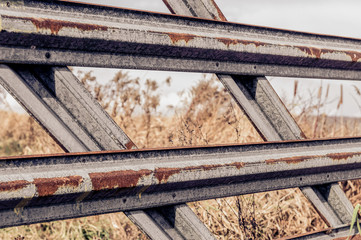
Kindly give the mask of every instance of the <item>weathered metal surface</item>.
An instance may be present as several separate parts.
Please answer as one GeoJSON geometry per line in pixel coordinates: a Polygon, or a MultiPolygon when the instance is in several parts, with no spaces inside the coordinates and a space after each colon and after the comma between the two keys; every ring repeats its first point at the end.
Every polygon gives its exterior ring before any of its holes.
{"type": "MultiPolygon", "coordinates": [[[[2,65],[0,68],[1,73],[0,82],[44,127],[66,151],[74,152],[75,151],[129,149],[137,147],[133,143],[105,112],[99,104],[90,95],[84,87],[66,67],[28,66],[19,66],[15,65],[11,66],[2,65]]],[[[148,217],[144,211],[137,211],[133,217],[133,212],[124,212],[131,218],[152,238],[170,237],[173,238],[176,236],[166,234],[162,225],[151,223],[148,217]]],[[[49,186],[44,183],[45,179],[41,178],[35,180],[35,185],[39,187],[39,196],[44,196],[55,191],[66,184],[69,187],[78,182],[78,186],[82,180],[79,176],[69,176],[71,177],[55,178],[49,186]]],[[[28,186],[29,182],[19,181],[0,185],[0,190],[12,188],[17,189],[28,186]]],[[[181,204],[182,208],[187,208],[187,204],[181,204]]],[[[22,207],[26,207],[27,203],[24,203],[22,207]]],[[[203,230],[203,235],[208,236],[203,230]]]]}
{"type": "MultiPolygon", "coordinates": [[[[261,65],[265,68],[291,66],[298,69],[292,74],[278,73],[273,69],[274,75],[301,76],[338,77],[346,79],[358,79],[361,66],[359,60],[361,53],[360,40],[303,33],[194,18],[174,16],[163,14],[109,8],[97,6],[89,6],[72,3],[56,2],[56,9],[53,2],[38,1],[34,0],[24,2],[24,7],[8,7],[2,6],[0,10],[1,28],[1,46],[3,53],[0,60],[4,62],[53,64],[77,64],[91,66],[138,68],[156,69],[165,70],[169,67],[154,63],[166,59],[200,60],[213,66],[205,68],[196,65],[186,71],[210,71],[220,73],[228,73],[224,66],[230,63],[237,64],[245,64],[242,68],[253,68],[247,70],[238,70],[238,73],[258,74],[271,73],[263,70],[259,71],[258,66],[261,65]],[[149,65],[145,64],[138,66],[133,62],[136,58],[146,56],[154,60],[149,65]],[[130,57],[119,62],[113,60],[125,56],[130,57]],[[85,55],[102,58],[102,61],[97,61],[85,55]],[[66,53],[70,54],[65,60],[61,55],[66,53]],[[344,76],[336,71],[350,72],[344,76]],[[331,70],[335,72],[325,74],[326,70],[331,70]],[[311,67],[316,69],[309,73],[311,67]],[[29,51],[35,54],[25,54],[29,51]],[[46,51],[43,55],[40,51],[46,51]]],[[[173,63],[169,68],[182,71],[187,67],[177,65],[173,63]]],[[[229,73],[237,73],[235,69],[229,73]]]]}
{"type": "Polygon", "coordinates": [[[17,158],[1,158],[0,181],[3,190],[0,194],[0,213],[2,221],[1,227],[69,217],[76,217],[109,212],[149,208],[185,202],[286,188],[328,183],[349,179],[361,178],[360,170],[361,166],[360,138],[343,139],[290,142],[213,147],[147,150],[143,151],[129,150],[117,152],[108,152],[69,154],[61,154],[54,156],[33,156],[17,158]],[[30,219],[14,214],[19,211],[16,206],[26,200],[28,205],[20,211],[27,216],[32,215],[30,219]],[[54,209],[44,216],[33,216],[31,211],[49,208],[54,209]],[[343,159],[335,154],[342,153],[343,159]],[[287,161],[294,158],[298,161],[287,161]],[[47,191],[42,190],[49,186],[47,191]]]}
{"type": "MultiPolygon", "coordinates": [[[[239,76],[231,76],[218,74],[217,76],[234,99],[245,112],[261,136],[266,140],[270,141],[300,139],[305,137],[303,133],[268,81],[265,77],[239,76]]],[[[331,198],[326,194],[322,195],[316,187],[303,187],[301,190],[316,208],[322,217],[333,227],[339,226],[342,222],[346,223],[352,215],[352,206],[350,202],[337,184],[333,184],[331,189],[338,189],[337,194],[333,194],[331,198]]],[[[164,0],[171,11],[178,14],[183,13],[204,18],[214,18],[214,13],[205,8],[196,8],[199,6],[213,6],[213,9],[219,9],[215,2],[210,0],[186,0],[182,1],[172,0],[164,0]]],[[[226,20],[220,10],[215,19],[226,20]]]]}
{"type": "Polygon", "coordinates": [[[350,226],[346,224],[340,226],[336,228],[329,228],[324,230],[306,233],[304,234],[293,236],[282,238],[277,239],[280,240],[291,240],[289,239],[296,240],[347,240],[345,239],[354,240],[361,239],[357,229],[352,229],[354,230],[350,231],[350,226]]]}
{"type": "MultiPolygon", "coordinates": [[[[18,16],[1,15],[2,19],[10,23],[10,27],[2,32],[6,43],[2,48],[2,61],[19,62],[24,61],[28,63],[87,65],[92,66],[106,66],[102,63],[95,63],[96,60],[118,60],[111,64],[115,66],[124,66],[149,69],[194,71],[226,73],[244,73],[257,75],[264,74],[277,73],[272,75],[321,77],[351,79],[358,79],[359,75],[357,63],[360,57],[359,50],[344,50],[345,44],[332,42],[338,38],[326,37],[338,49],[319,48],[312,46],[306,46],[294,44],[253,40],[248,38],[244,39],[219,36],[208,36],[207,31],[201,31],[205,35],[198,35],[184,31],[179,32],[149,31],[151,43],[147,42],[137,42],[138,45],[132,45],[124,39],[120,41],[119,47],[126,47],[129,51],[118,50],[114,45],[115,39],[109,39],[106,33],[103,39],[99,36],[99,32],[113,33],[118,34],[122,31],[134,31],[141,35],[144,29],[122,29],[117,26],[113,27],[114,21],[111,17],[124,17],[123,15],[135,15],[131,11],[123,10],[115,10],[99,7],[91,7],[63,4],[59,9],[63,11],[53,19],[42,16],[34,18],[33,9],[47,9],[53,3],[34,1],[18,1],[4,4],[0,3],[1,7],[6,6],[5,12],[10,9],[18,11],[30,10],[27,16],[18,16]],[[67,19],[67,13],[72,12],[74,7],[79,7],[83,13],[91,16],[84,22],[79,22],[67,19]],[[165,51],[164,55],[154,57],[149,55],[157,53],[153,44],[153,40],[162,40],[162,35],[167,35],[169,42],[164,41],[159,44],[165,51]],[[228,48],[202,49],[203,45],[215,40],[228,48]],[[346,64],[347,60],[340,58],[327,58],[329,54],[334,55],[345,53],[355,64],[351,67],[346,64]],[[302,64],[298,65],[299,55],[294,56],[290,49],[297,49],[306,54],[306,58],[302,60],[302,64]],[[83,48],[78,46],[70,45],[71,51],[62,50],[63,44],[71,44],[75,38],[80,45],[88,45],[83,48]],[[282,52],[271,56],[262,48],[273,48],[282,52]],[[36,33],[24,30],[30,21],[36,29],[36,33]],[[94,25],[92,18],[95,14],[105,15],[94,25]],[[90,33],[93,38],[94,33],[98,33],[98,41],[88,41],[90,33]],[[16,33],[17,27],[23,24],[25,28],[16,33]],[[99,48],[100,42],[104,43],[106,39],[106,48],[99,48]],[[260,56],[265,58],[266,62],[257,62],[260,56]],[[308,62],[308,58],[316,58],[318,62],[308,62]],[[109,18],[105,16],[109,11],[113,13],[109,18]],[[87,52],[96,48],[100,52],[87,52]],[[251,46],[256,48],[255,53],[250,50],[251,46]],[[45,45],[38,44],[43,38],[45,45]],[[312,70],[308,67],[319,67],[312,70]],[[145,59],[151,60],[144,64],[145,59]],[[297,64],[291,67],[287,64],[297,64]],[[230,69],[238,66],[237,70],[230,69]],[[41,40],[36,43],[35,38],[41,40]],[[28,54],[35,54],[29,58],[28,54]],[[194,63],[201,63],[194,67],[194,63]],[[30,46],[30,42],[36,44],[30,46]],[[227,51],[227,57],[223,51],[227,51]],[[182,66],[176,65],[186,63],[182,66]],[[57,40],[60,35],[61,40],[57,40]],[[238,48],[242,45],[243,49],[238,48]],[[196,54],[192,53],[195,49],[196,54]]],[[[2,213],[3,219],[13,218],[13,222],[36,222],[40,219],[55,219],[101,213],[101,209],[94,210],[95,202],[103,202],[97,198],[106,197],[104,201],[112,204],[105,204],[103,208],[108,212],[114,211],[114,202],[108,195],[118,198],[117,194],[112,195],[104,192],[114,190],[127,193],[140,187],[139,182],[150,177],[157,180],[156,185],[163,185],[160,196],[165,196],[162,205],[167,202],[166,196],[169,186],[178,182],[171,183],[171,179],[186,172],[197,172],[220,171],[224,168],[235,168],[239,170],[249,167],[243,162],[229,162],[222,164],[207,164],[182,167],[160,167],[153,170],[147,169],[121,169],[109,171],[85,173],[80,171],[78,175],[56,175],[49,177],[40,176],[30,179],[4,182],[0,184],[0,190],[14,192],[35,190],[35,197],[26,197],[16,206],[14,211],[17,217],[12,216],[11,210],[4,209],[2,213]],[[35,199],[49,198],[53,207],[58,208],[61,201],[56,198],[65,194],[70,202],[74,200],[72,196],[80,194],[76,199],[78,203],[85,200],[87,204],[76,204],[82,210],[75,211],[73,205],[65,203],[61,205],[62,212],[57,211],[49,212],[41,217],[34,215],[37,204],[35,199]],[[25,210],[22,208],[28,203],[30,207],[25,210]]],[[[272,165],[285,164],[297,165],[319,157],[320,156],[298,156],[269,159],[263,163],[272,165]]],[[[202,0],[202,5],[195,4],[193,14],[200,11],[209,11],[213,19],[226,20],[213,1],[202,0]]],[[[141,206],[159,206],[152,203],[157,199],[144,190],[155,187],[151,185],[145,185],[138,193],[139,199],[149,197],[153,201],[150,205],[143,202],[141,206]]],[[[148,216],[154,215],[148,224],[158,229],[156,225],[165,220],[156,210],[149,210],[148,216]]],[[[327,154],[323,157],[345,161],[356,157],[348,152],[343,155],[338,153],[327,154]]],[[[184,195],[192,193],[193,189],[181,194],[172,193],[171,204],[178,203],[175,199],[180,195],[184,202],[192,198],[188,197],[185,201],[184,195]]],[[[319,175],[312,172],[306,181],[301,177],[299,181],[320,182],[319,175]]],[[[141,20],[160,15],[147,13],[135,13],[141,16],[141,20]]],[[[267,184],[274,182],[274,187],[281,188],[285,186],[277,180],[272,179],[267,184]]],[[[235,187],[226,185],[222,194],[237,192],[229,190],[235,187]]],[[[253,182],[248,185],[232,179],[232,185],[252,186],[253,182]]],[[[290,180],[289,186],[298,184],[297,176],[290,180]]],[[[203,20],[195,20],[194,28],[200,27],[203,20]]],[[[221,185],[229,176],[218,178],[221,185]]],[[[341,175],[337,178],[355,176],[356,172],[348,175],[341,175]]],[[[50,208],[46,207],[38,209],[42,213],[50,208]]],[[[121,209],[136,209],[133,201],[133,208],[128,206],[121,209]]],[[[129,142],[124,145],[130,148],[133,144],[129,142]]],[[[185,21],[183,27],[188,24],[185,19],[176,21],[185,21]]],[[[202,188],[202,181],[198,185],[198,190],[202,188]]],[[[332,180],[326,174],[327,182],[332,180]]],[[[122,201],[126,203],[128,198],[124,197],[122,201]]],[[[283,31],[285,33],[298,34],[293,32],[283,31]]],[[[173,228],[168,232],[175,232],[173,228]]],[[[9,200],[5,203],[11,205],[9,200]]],[[[358,158],[359,153],[354,153],[358,158]]],[[[128,21],[121,24],[129,24],[128,21]]],[[[267,29],[267,31],[279,31],[267,29]]],[[[170,6],[169,1],[165,1],[170,6]]],[[[174,191],[179,191],[176,187],[174,191]]]]}
{"type": "Polygon", "coordinates": [[[171,13],[179,15],[198,17],[207,19],[211,19],[223,21],[227,21],[225,16],[223,14],[214,0],[195,0],[179,1],[167,0],[163,0],[163,1],[171,13]]]}
{"type": "Polygon", "coordinates": [[[80,82],[66,67],[28,66],[14,65],[10,67],[6,65],[0,65],[0,82],[37,121],[48,131],[65,150],[73,152],[122,149],[135,146],[132,142],[108,115],[84,87],[80,82]]]}

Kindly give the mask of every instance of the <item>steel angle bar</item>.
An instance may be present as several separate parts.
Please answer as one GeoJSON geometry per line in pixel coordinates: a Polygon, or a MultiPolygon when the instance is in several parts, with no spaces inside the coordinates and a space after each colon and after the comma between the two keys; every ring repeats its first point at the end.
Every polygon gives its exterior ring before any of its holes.
{"type": "MultiPolygon", "coordinates": [[[[65,67],[30,66],[22,65],[13,65],[10,67],[6,65],[0,65],[0,83],[34,116],[65,150],[70,152],[124,149],[135,148],[134,144],[107,114],[72,73],[65,67]]],[[[160,225],[168,220],[164,218],[161,222],[156,223],[153,218],[143,211],[136,212],[125,212],[127,216],[145,231],[147,235],[153,239],[175,239],[179,234],[177,229],[167,230],[171,224],[160,225]]],[[[197,238],[209,237],[210,234],[205,227],[198,226],[197,232],[188,231],[182,235],[188,236],[192,234],[198,236],[195,232],[203,235],[197,238]]],[[[181,226],[187,225],[188,219],[193,219],[192,212],[188,214],[188,218],[184,218],[182,214],[176,214],[176,223],[181,226]]],[[[180,204],[178,207],[178,212],[183,213],[189,207],[185,204],[180,204]]]]}
{"type": "MultiPolygon", "coordinates": [[[[44,127],[58,142],[62,143],[61,146],[65,149],[70,149],[74,151],[85,151],[90,150],[86,147],[86,143],[95,149],[93,150],[100,150],[94,142],[89,139],[83,129],[78,129],[76,124],[69,112],[64,109],[61,104],[57,101],[52,96],[37,80],[33,75],[29,74],[26,77],[26,82],[21,76],[6,65],[0,65],[0,84],[22,105],[36,119],[40,119],[44,118],[44,121],[39,121],[44,127]],[[59,115],[68,120],[66,123],[65,123],[59,119],[59,115]],[[49,105],[50,103],[55,111],[49,109],[49,105]],[[32,84],[32,87],[31,87],[27,84],[32,84]],[[79,137],[83,139],[82,142],[79,137]]],[[[22,72],[24,77],[26,73],[22,72]]]]}
{"type": "MultiPolygon", "coordinates": [[[[278,140],[300,139],[305,137],[303,133],[286,108],[266,78],[262,77],[228,76],[218,75],[221,81],[229,91],[236,101],[244,110],[246,114],[252,121],[256,128],[265,139],[273,141],[278,140]]],[[[347,223],[351,220],[353,206],[337,183],[328,186],[317,186],[300,188],[306,197],[310,200],[321,215],[333,228],[343,223],[347,223]],[[320,191],[324,188],[331,189],[333,194],[330,195],[330,191],[320,191]]]]}
{"type": "Polygon", "coordinates": [[[50,65],[100,67],[151,70],[192,72],[215,73],[225,74],[278,76],[319,78],[355,80],[361,79],[359,71],[331,69],[326,70],[321,68],[286,66],[277,66],[268,64],[264,64],[237,62],[221,62],[213,60],[184,58],[180,59],[167,57],[155,56],[143,56],[128,54],[116,54],[100,52],[75,52],[71,50],[61,49],[54,50],[44,49],[16,48],[15,52],[13,47],[6,47],[0,46],[0,62],[50,65]]]}
{"type": "Polygon", "coordinates": [[[286,142],[191,148],[144,150],[127,150],[116,152],[61,154],[49,156],[11,157],[1,159],[0,174],[0,205],[1,227],[8,226],[112,212],[151,208],[180,203],[194,201],[294,187],[307,186],[361,178],[361,154],[360,150],[361,138],[286,142]]]}
{"type": "Polygon", "coordinates": [[[72,152],[123,149],[133,148],[135,145],[107,114],[73,74],[65,67],[30,66],[22,65],[0,65],[0,82],[25,108],[55,139],[66,151],[72,152]]]}
{"type": "MultiPolygon", "coordinates": [[[[245,112],[263,138],[269,141],[300,139],[305,137],[303,133],[265,77],[239,76],[233,75],[233,76],[217,74],[217,76],[238,104],[245,112]]],[[[343,223],[347,223],[352,215],[352,205],[338,185],[337,183],[331,185],[325,188],[334,189],[333,193],[338,192],[330,197],[329,191],[324,191],[320,193],[319,188],[304,187],[300,189],[313,204],[317,210],[329,225],[335,227],[343,223]]],[[[191,0],[187,1],[163,0],[172,13],[176,13],[205,18],[211,18],[219,20],[226,21],[226,19],[214,1],[206,0],[191,0]]]]}
{"type": "Polygon", "coordinates": [[[73,3],[31,0],[24,2],[22,6],[0,5],[1,33],[0,44],[3,52],[0,56],[0,61],[5,62],[53,64],[68,64],[92,66],[158,69],[163,70],[168,68],[163,66],[153,65],[158,61],[174,60],[169,69],[184,71],[184,66],[173,65],[177,60],[190,61],[199,61],[213,65],[204,69],[205,64],[192,66],[189,71],[195,71],[202,72],[210,70],[217,73],[228,73],[222,68],[227,68],[228,64],[240,65],[245,64],[243,68],[249,70],[233,70],[232,73],[245,73],[255,75],[274,73],[273,75],[308,77],[325,77],[347,79],[360,79],[361,64],[359,60],[361,53],[360,40],[347,38],[320,35],[260,27],[196,18],[184,17],[155,13],[110,8],[98,6],[90,6],[73,3]],[[134,62],[132,57],[148,57],[152,62],[138,66],[134,62]],[[293,67],[288,70],[277,72],[281,67],[293,67]],[[121,62],[114,62],[117,58],[121,62]],[[309,70],[315,68],[314,72],[309,70]]]}
{"type": "Polygon", "coordinates": [[[355,228],[350,231],[350,226],[346,224],[336,228],[330,228],[320,231],[313,232],[294,236],[283,238],[278,239],[281,240],[311,240],[309,239],[316,240],[345,240],[349,239],[354,240],[360,239],[359,232],[355,228]]]}
{"type": "MultiPolygon", "coordinates": [[[[0,65],[0,82],[54,138],[65,150],[71,152],[134,148],[135,146],[132,142],[125,134],[110,118],[79,81],[66,67],[23,66],[15,65],[11,67],[4,65],[0,65]]],[[[162,228],[157,224],[148,219],[143,211],[138,211],[131,219],[136,220],[139,225],[141,220],[147,222],[142,224],[142,230],[148,230],[147,233],[150,237],[160,239],[170,239],[170,236],[164,232],[162,228]]],[[[26,204],[22,203],[22,208],[26,207],[26,204]]]]}

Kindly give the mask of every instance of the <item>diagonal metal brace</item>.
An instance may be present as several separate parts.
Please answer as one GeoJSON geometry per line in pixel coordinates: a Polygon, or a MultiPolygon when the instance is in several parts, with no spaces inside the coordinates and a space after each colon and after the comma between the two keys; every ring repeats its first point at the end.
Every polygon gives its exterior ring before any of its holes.
{"type": "MultiPolygon", "coordinates": [[[[65,151],[74,152],[126,149],[137,148],[134,144],[128,137],[109,116],[90,94],[73,74],[65,67],[30,66],[28,65],[0,65],[0,82],[12,95],[49,133],[62,147],[65,151]]],[[[134,222],[152,239],[211,239],[213,238],[209,231],[197,218],[185,203],[177,206],[177,213],[174,220],[177,224],[171,224],[168,217],[158,210],[136,211],[137,212],[129,211],[124,213],[134,222]],[[185,226],[196,226],[196,228],[183,227],[185,226]],[[157,217],[153,214],[149,214],[157,212],[157,217]]]]}
{"type": "MultiPolygon", "coordinates": [[[[242,108],[260,134],[264,139],[269,141],[288,140],[293,140],[305,138],[303,133],[265,77],[220,75],[218,74],[219,79],[230,93],[239,106],[242,108]]],[[[319,212],[329,223],[333,227],[349,222],[352,216],[352,205],[343,192],[337,183],[329,185],[325,188],[331,191],[320,191],[321,187],[320,186],[301,188],[303,192],[314,205],[319,212]]],[[[223,21],[227,20],[213,0],[186,0],[182,1],[174,0],[163,0],[172,13],[204,18],[210,18],[223,21]],[[218,14],[215,14],[215,9],[218,14]]]]}

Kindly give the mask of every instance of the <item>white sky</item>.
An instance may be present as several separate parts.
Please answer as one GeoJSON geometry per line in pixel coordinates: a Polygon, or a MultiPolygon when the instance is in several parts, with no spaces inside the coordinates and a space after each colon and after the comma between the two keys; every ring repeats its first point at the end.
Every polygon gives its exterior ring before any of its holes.
{"type": "MultiPolygon", "coordinates": [[[[286,0],[216,0],[218,5],[228,20],[233,22],[287,29],[357,38],[361,38],[361,15],[359,12],[361,8],[361,0],[355,0],[286,0]]],[[[201,78],[201,74],[195,73],[177,73],[150,71],[129,70],[131,75],[163,81],[170,75],[173,79],[171,89],[164,89],[162,101],[165,105],[178,103],[179,99],[177,95],[177,91],[188,89],[193,85],[201,78]]],[[[329,82],[331,86],[331,94],[337,97],[340,91],[340,84],[344,84],[344,105],[339,111],[335,111],[337,102],[328,109],[327,113],[332,115],[337,114],[341,114],[361,117],[361,111],[355,103],[355,98],[361,103],[360,97],[356,95],[352,85],[357,85],[361,90],[361,82],[353,81],[346,81],[324,80],[322,85],[326,86],[329,82]]],[[[77,1],[121,7],[169,13],[162,0],[79,0],[77,1]]],[[[290,99],[293,91],[294,78],[279,78],[273,77],[271,82],[277,92],[282,95],[290,99]]],[[[320,85],[320,80],[307,80],[301,79],[298,84],[301,91],[303,88],[304,97],[309,97],[308,92],[317,89],[320,85]]],[[[117,70],[99,69],[94,69],[94,74],[100,79],[106,81],[111,79],[117,70]]]]}

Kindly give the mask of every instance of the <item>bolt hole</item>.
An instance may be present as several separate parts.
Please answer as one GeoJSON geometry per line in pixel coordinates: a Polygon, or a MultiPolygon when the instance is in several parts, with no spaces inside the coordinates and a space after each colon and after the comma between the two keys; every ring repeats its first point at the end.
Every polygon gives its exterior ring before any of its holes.
{"type": "Polygon", "coordinates": [[[216,66],[217,67],[219,67],[219,63],[217,61],[216,66]]]}
{"type": "Polygon", "coordinates": [[[258,67],[254,66],[253,68],[256,69],[258,67]]]}
{"type": "Polygon", "coordinates": [[[124,202],[122,203],[126,203],[127,199],[123,199],[122,201],[124,202]]]}
{"type": "Polygon", "coordinates": [[[11,6],[9,1],[8,3],[7,1],[6,6],[9,7],[11,6]]]}
{"type": "Polygon", "coordinates": [[[48,52],[47,53],[46,51],[45,56],[48,60],[51,56],[52,55],[48,52]]]}
{"type": "Polygon", "coordinates": [[[331,175],[327,174],[327,178],[331,177],[329,176],[331,175]]]}
{"type": "Polygon", "coordinates": [[[175,192],[174,194],[173,192],[172,197],[175,198],[176,196],[175,192]]]}
{"type": "Polygon", "coordinates": [[[300,181],[302,181],[302,177],[300,177],[300,181]]]}

